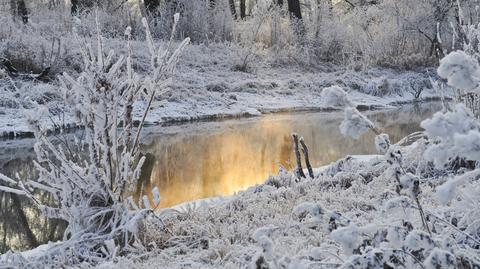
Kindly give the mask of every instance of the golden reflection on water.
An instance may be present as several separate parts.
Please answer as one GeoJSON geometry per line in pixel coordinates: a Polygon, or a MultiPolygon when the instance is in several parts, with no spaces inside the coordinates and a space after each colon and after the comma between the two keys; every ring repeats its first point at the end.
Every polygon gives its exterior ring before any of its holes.
{"type": "MultiPolygon", "coordinates": [[[[168,207],[196,199],[221,195],[229,195],[264,181],[270,175],[277,174],[280,165],[291,170],[293,157],[290,135],[295,132],[303,136],[309,147],[313,166],[321,166],[332,162],[349,154],[366,154],[375,152],[372,134],[363,135],[358,141],[345,138],[340,134],[338,126],[342,119],[342,113],[295,113],[293,114],[276,114],[258,118],[212,122],[201,122],[163,127],[152,127],[151,132],[155,131],[163,133],[145,137],[143,148],[147,158],[136,194],[137,198],[141,193],[150,194],[153,187],[158,186],[162,196],[161,207],[168,207]]],[[[65,224],[57,220],[48,220],[40,216],[31,203],[22,198],[16,199],[8,194],[0,192],[0,253],[4,253],[10,249],[17,250],[27,249],[50,240],[55,241],[62,238],[65,224]]],[[[422,107],[408,106],[399,111],[369,112],[368,116],[388,133],[392,141],[397,141],[403,137],[419,129],[419,122],[440,109],[438,103],[422,104],[422,107]]],[[[34,153],[28,140],[5,141],[0,148],[0,171],[10,177],[33,178],[36,173],[32,163],[34,153]]],[[[37,199],[50,202],[50,197],[41,194],[37,199]]]]}
{"type": "MultiPolygon", "coordinates": [[[[342,113],[300,113],[287,115],[272,115],[249,120],[209,123],[201,130],[194,130],[187,134],[165,135],[154,138],[145,147],[145,151],[149,153],[142,176],[143,186],[138,190],[145,194],[150,194],[153,187],[158,186],[162,198],[161,207],[168,207],[196,199],[231,194],[263,182],[271,175],[276,174],[281,166],[291,170],[294,162],[290,135],[295,132],[303,136],[309,148],[313,166],[321,166],[332,162],[347,155],[375,153],[372,134],[366,134],[357,141],[343,137],[340,133],[338,126],[342,119],[342,113]]],[[[370,113],[369,117],[385,129],[393,141],[397,141],[403,137],[419,129],[419,122],[435,111],[431,109],[419,109],[417,110],[378,112],[370,113]]]]}

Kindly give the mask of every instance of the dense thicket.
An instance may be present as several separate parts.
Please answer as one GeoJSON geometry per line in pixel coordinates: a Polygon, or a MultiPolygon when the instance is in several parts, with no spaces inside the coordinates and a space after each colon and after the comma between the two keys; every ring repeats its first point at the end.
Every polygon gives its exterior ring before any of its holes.
{"type": "MultiPolygon", "coordinates": [[[[404,68],[411,68],[432,65],[447,52],[462,47],[465,34],[461,26],[467,23],[475,24],[479,20],[475,0],[335,0],[214,0],[143,0],[134,1],[112,0],[105,1],[85,0],[60,1],[56,0],[31,1],[12,0],[1,7],[5,14],[10,10],[13,18],[26,24],[33,19],[30,27],[36,31],[49,26],[60,31],[69,32],[72,28],[71,13],[85,22],[92,21],[93,13],[100,12],[100,23],[106,37],[114,38],[122,36],[122,29],[129,25],[134,29],[133,34],[137,37],[144,36],[139,21],[142,16],[148,16],[152,22],[154,38],[169,38],[173,13],[179,12],[183,15],[179,25],[180,37],[190,37],[194,43],[203,43],[233,41],[249,50],[268,49],[271,60],[276,63],[297,62],[316,65],[320,62],[329,61],[358,68],[375,65],[404,68]]],[[[4,45],[17,37],[8,37],[9,27],[3,27],[0,31],[0,45],[4,45]]],[[[92,27],[83,26],[84,34],[90,37],[95,30],[91,22],[92,27]]],[[[4,48],[0,48],[0,56],[9,52],[4,48]]],[[[54,32],[51,36],[58,36],[60,32],[54,32]]]]}

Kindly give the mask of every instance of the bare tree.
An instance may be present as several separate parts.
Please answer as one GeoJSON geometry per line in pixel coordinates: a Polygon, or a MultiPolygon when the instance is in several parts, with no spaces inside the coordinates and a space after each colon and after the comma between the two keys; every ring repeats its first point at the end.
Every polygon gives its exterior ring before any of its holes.
{"type": "Polygon", "coordinates": [[[150,16],[151,15],[156,14],[160,5],[160,0],[144,0],[144,5],[145,3],[146,10],[150,16]]]}
{"type": "Polygon", "coordinates": [[[291,17],[300,20],[302,19],[301,9],[299,0],[288,0],[288,10],[291,17]]]}
{"type": "Polygon", "coordinates": [[[71,0],[71,13],[72,15],[76,15],[78,12],[87,11],[93,7],[94,6],[105,2],[100,2],[97,0],[71,0]]]}
{"type": "Polygon", "coordinates": [[[234,19],[237,19],[237,15],[235,3],[235,0],[229,0],[229,4],[232,15],[234,19]]]}
{"type": "Polygon", "coordinates": [[[24,24],[27,24],[29,19],[28,15],[28,11],[24,0],[10,0],[10,7],[12,14],[14,18],[19,17],[21,17],[24,24]]]}
{"type": "Polygon", "coordinates": [[[241,19],[244,19],[246,16],[246,5],[245,0],[240,0],[240,15],[241,19]]]}

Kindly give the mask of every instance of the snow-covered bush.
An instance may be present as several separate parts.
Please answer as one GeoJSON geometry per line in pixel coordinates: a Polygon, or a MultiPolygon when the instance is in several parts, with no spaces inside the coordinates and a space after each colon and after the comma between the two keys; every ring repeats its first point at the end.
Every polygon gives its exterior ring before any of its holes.
{"type": "Polygon", "coordinates": [[[340,126],[340,130],[343,135],[351,137],[357,139],[363,134],[369,130],[374,129],[374,126],[372,122],[355,108],[349,107],[345,109],[345,118],[342,122],[340,126]]]}
{"type": "Polygon", "coordinates": [[[365,133],[370,130],[376,135],[375,142],[375,146],[378,152],[385,154],[388,150],[390,146],[389,136],[380,132],[370,120],[357,109],[355,105],[350,99],[347,93],[339,86],[332,86],[322,90],[321,97],[324,104],[328,106],[343,108],[345,117],[339,127],[342,135],[356,139],[357,139],[365,133]]]}
{"type": "Polygon", "coordinates": [[[329,106],[338,107],[342,107],[353,106],[352,102],[349,98],[347,93],[340,87],[335,85],[335,86],[328,87],[323,89],[321,93],[322,102],[326,105],[329,106]]]}
{"type": "Polygon", "coordinates": [[[476,132],[472,130],[478,129],[479,124],[474,118],[470,110],[464,104],[457,104],[453,111],[441,112],[437,112],[433,117],[422,122],[421,127],[425,129],[426,135],[434,142],[425,152],[425,158],[432,161],[439,167],[445,164],[451,158],[456,156],[467,157],[461,155],[469,154],[470,148],[467,144],[466,148],[463,143],[471,140],[467,138],[471,136],[475,137],[476,132]]]}
{"type": "Polygon", "coordinates": [[[151,20],[154,24],[151,31],[157,36],[161,38],[169,38],[171,31],[172,19],[175,13],[182,14],[177,26],[178,35],[181,37],[189,37],[195,43],[223,42],[232,40],[234,28],[234,21],[228,5],[228,1],[219,1],[211,5],[209,1],[199,0],[178,0],[174,1],[167,1],[159,7],[158,16],[152,16],[151,20]]]}
{"type": "MultiPolygon", "coordinates": [[[[138,226],[142,219],[152,211],[147,198],[137,202],[130,198],[139,177],[144,158],[139,155],[140,136],[145,119],[156,96],[165,90],[179,57],[189,40],[185,40],[175,49],[173,39],[166,50],[158,49],[153,40],[146,20],[143,20],[147,35],[147,43],[151,56],[151,71],[146,75],[137,74],[133,69],[133,53],[130,46],[131,28],[127,28],[125,35],[128,40],[127,56],[116,56],[112,50],[105,54],[103,38],[98,31],[96,49],[86,43],[81,50],[84,65],[80,76],[76,79],[65,73],[61,78],[61,92],[65,102],[73,111],[76,117],[76,123],[84,128],[84,135],[76,139],[74,143],[61,139],[58,145],[47,134],[47,130],[40,120],[44,113],[49,113],[40,106],[36,112],[28,115],[29,123],[35,134],[37,160],[35,164],[40,176],[35,180],[17,181],[1,175],[0,180],[2,184],[0,190],[24,196],[31,199],[46,217],[64,220],[68,223],[63,242],[49,248],[45,254],[25,263],[41,266],[72,265],[81,263],[86,264],[93,264],[142,246],[138,236],[138,226]],[[53,204],[44,204],[35,199],[34,191],[46,192],[53,198],[53,204]],[[134,109],[142,110],[142,119],[136,128],[133,117],[134,109]]],[[[4,262],[17,266],[24,266],[23,262],[16,264],[14,256],[7,255],[4,262]]],[[[154,194],[156,203],[160,201],[157,190],[154,194]]],[[[63,128],[60,121],[57,128],[63,128]]],[[[177,13],[175,21],[180,19],[177,13]]]]}
{"type": "Polygon", "coordinates": [[[462,51],[454,51],[445,57],[440,61],[440,65],[437,72],[438,72],[439,76],[448,80],[448,85],[459,89],[468,91],[473,89],[477,87],[480,79],[480,68],[477,61],[473,58],[462,51]]]}

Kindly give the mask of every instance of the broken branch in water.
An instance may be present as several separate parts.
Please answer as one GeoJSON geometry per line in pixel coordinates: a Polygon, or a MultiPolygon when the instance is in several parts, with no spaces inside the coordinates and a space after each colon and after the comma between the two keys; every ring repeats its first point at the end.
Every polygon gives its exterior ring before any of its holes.
{"type": "Polygon", "coordinates": [[[314,175],[312,167],[309,159],[309,155],[308,148],[304,141],[303,137],[301,137],[300,140],[300,142],[302,146],[302,150],[304,154],[306,166],[308,170],[309,174],[309,175],[313,180],[314,176],[314,175]]]}
{"type": "Polygon", "coordinates": [[[292,136],[294,145],[294,149],[295,153],[297,166],[296,171],[297,177],[298,179],[306,177],[303,171],[302,167],[300,150],[299,149],[299,142],[298,135],[295,133],[293,133],[292,136]]]}

